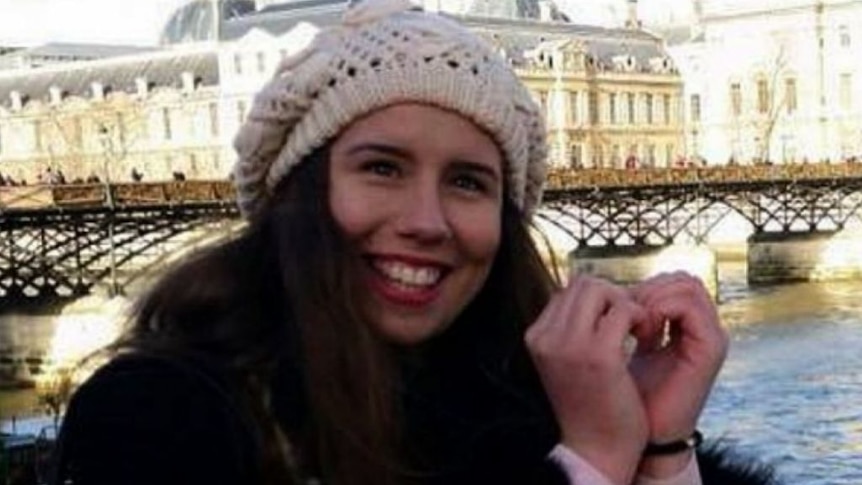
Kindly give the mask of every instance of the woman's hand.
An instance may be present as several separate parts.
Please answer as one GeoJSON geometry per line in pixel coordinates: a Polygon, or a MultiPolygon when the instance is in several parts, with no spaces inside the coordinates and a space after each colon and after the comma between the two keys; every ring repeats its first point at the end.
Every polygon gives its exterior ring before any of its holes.
{"type": "MultiPolygon", "coordinates": [[[[638,338],[638,346],[631,363],[631,368],[642,397],[649,424],[649,442],[664,443],[685,439],[691,436],[726,355],[729,341],[725,330],[721,327],[715,304],[699,279],[682,272],[658,275],[635,286],[632,290],[634,297],[649,313],[649,324],[635,327],[633,334],[638,338]]],[[[659,464],[668,473],[672,473],[671,469],[684,466],[691,454],[680,454],[673,465],[672,460],[655,458],[653,464],[647,463],[647,474],[656,476],[659,464]]]]}
{"type": "Polygon", "coordinates": [[[629,370],[623,343],[634,327],[647,324],[647,312],[634,301],[628,290],[598,279],[578,275],[572,279],[567,287],[553,297],[538,319],[526,332],[525,340],[561,428],[563,444],[585,459],[614,482],[620,484],[632,483],[648,434],[647,416],[634,380],[629,370]]]}

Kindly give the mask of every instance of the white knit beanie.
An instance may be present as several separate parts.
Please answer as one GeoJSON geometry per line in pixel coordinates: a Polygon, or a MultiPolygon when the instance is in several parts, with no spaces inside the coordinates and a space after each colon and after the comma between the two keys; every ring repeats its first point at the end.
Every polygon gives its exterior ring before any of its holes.
{"type": "Polygon", "coordinates": [[[375,110],[399,103],[414,102],[430,104],[462,114],[488,132],[500,147],[504,155],[509,197],[529,217],[540,201],[546,169],[546,132],[540,110],[507,62],[479,37],[454,21],[422,10],[407,0],[364,0],[347,9],[340,25],[321,30],[307,48],[282,62],[274,76],[255,98],[252,109],[234,141],[238,156],[234,177],[240,210],[247,217],[255,213],[283,178],[305,157],[337,135],[353,121],[375,110]]]}

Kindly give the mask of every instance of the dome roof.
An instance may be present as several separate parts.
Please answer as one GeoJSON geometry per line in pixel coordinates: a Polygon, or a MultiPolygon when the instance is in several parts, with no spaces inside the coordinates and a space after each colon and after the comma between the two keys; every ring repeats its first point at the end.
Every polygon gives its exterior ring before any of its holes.
{"type": "Polygon", "coordinates": [[[538,0],[424,0],[425,8],[433,8],[457,15],[514,19],[534,19],[539,17],[539,11],[538,0]]]}
{"type": "Polygon", "coordinates": [[[161,33],[160,44],[165,45],[214,40],[218,39],[218,25],[223,21],[255,11],[255,3],[251,0],[218,0],[219,12],[214,12],[214,0],[194,0],[183,6],[173,13],[161,33]]]}

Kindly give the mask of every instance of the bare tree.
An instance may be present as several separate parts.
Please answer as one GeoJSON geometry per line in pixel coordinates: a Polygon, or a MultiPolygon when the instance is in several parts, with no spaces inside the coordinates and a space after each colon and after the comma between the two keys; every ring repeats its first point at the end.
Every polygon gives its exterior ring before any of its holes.
{"type": "Polygon", "coordinates": [[[764,76],[758,79],[756,112],[751,120],[751,125],[756,136],[759,141],[757,156],[762,161],[769,159],[774,130],[788,102],[786,89],[782,89],[782,83],[785,79],[788,67],[788,60],[785,46],[781,44],[767,64],[764,76]]]}
{"type": "Polygon", "coordinates": [[[111,177],[111,165],[117,165],[128,157],[146,131],[146,114],[141,102],[123,92],[115,96],[111,95],[102,100],[86,101],[82,99],[47,108],[42,124],[43,150],[47,153],[51,166],[63,168],[71,176],[83,177],[88,174],[99,174],[106,179],[111,177]]]}

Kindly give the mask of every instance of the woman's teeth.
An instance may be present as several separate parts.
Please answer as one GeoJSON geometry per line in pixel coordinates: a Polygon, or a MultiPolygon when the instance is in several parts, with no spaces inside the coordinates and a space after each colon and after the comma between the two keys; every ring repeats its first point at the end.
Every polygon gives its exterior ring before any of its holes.
{"type": "Polygon", "coordinates": [[[399,262],[384,261],[376,261],[374,267],[383,275],[394,282],[404,285],[418,287],[427,287],[432,286],[438,283],[442,273],[439,268],[429,267],[414,266],[399,262]]]}

